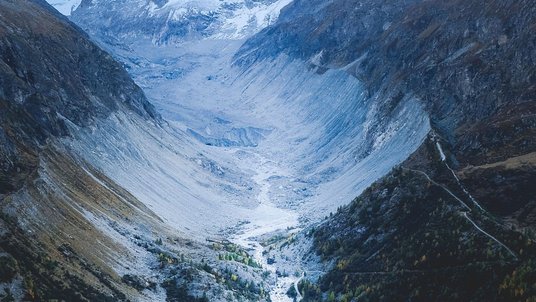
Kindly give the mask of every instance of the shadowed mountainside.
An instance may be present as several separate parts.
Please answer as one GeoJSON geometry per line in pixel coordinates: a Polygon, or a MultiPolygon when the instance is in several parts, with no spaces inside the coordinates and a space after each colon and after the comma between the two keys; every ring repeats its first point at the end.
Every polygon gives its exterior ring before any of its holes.
{"type": "Polygon", "coordinates": [[[534,156],[536,79],[535,44],[536,9],[531,1],[493,1],[484,3],[477,1],[359,1],[355,0],[309,1],[297,0],[283,10],[279,22],[247,41],[235,57],[235,64],[243,67],[284,54],[309,62],[319,73],[334,68],[343,68],[364,82],[371,95],[378,95],[383,112],[406,99],[406,95],[417,95],[430,115],[433,130],[428,140],[399,168],[375,184],[362,195],[314,230],[314,252],[321,256],[329,272],[316,283],[302,282],[305,301],[341,300],[451,300],[504,301],[533,299],[535,294],[533,283],[535,272],[533,243],[534,239],[535,188],[536,174],[534,156]]]}
{"type": "Polygon", "coordinates": [[[112,263],[123,266],[130,261],[136,262],[131,250],[114,240],[109,230],[99,227],[99,221],[114,221],[118,227],[134,221],[158,230],[159,219],[134,197],[79,158],[70,154],[58,140],[71,135],[66,124],[88,127],[115,111],[127,111],[146,119],[159,119],[139,87],[135,85],[123,68],[88,39],[86,35],[43,1],[1,1],[0,6],[0,154],[0,239],[1,295],[7,299],[28,300],[44,300],[53,299],[114,301],[137,295],[134,290],[126,286],[112,263]]]}
{"type": "Polygon", "coordinates": [[[39,146],[45,144],[47,138],[69,135],[65,123],[69,122],[81,126],[89,126],[97,119],[107,117],[111,112],[125,108],[147,118],[155,118],[156,114],[152,106],[147,101],[140,88],[134,84],[124,69],[107,54],[90,41],[86,35],[64,17],[60,15],[43,1],[3,1],[0,5],[2,16],[0,23],[0,103],[2,110],[0,114],[2,126],[0,130],[0,154],[9,159],[2,161],[0,171],[0,195],[21,187],[21,182],[36,167],[35,154],[39,146]],[[22,169],[23,173],[13,173],[22,169]]]}

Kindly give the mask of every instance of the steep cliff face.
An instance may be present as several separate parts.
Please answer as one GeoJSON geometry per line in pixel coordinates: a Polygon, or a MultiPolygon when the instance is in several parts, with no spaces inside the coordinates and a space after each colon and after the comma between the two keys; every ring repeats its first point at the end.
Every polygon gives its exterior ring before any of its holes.
{"type": "MultiPolygon", "coordinates": [[[[485,183],[491,181],[493,168],[487,165],[485,181],[476,176],[478,166],[497,163],[492,167],[505,166],[498,163],[534,152],[534,122],[535,86],[534,31],[535,9],[528,1],[493,2],[483,7],[481,3],[473,1],[400,1],[393,3],[370,1],[333,1],[316,4],[296,1],[283,11],[279,22],[248,41],[235,56],[235,64],[246,66],[260,60],[274,58],[281,53],[286,53],[293,57],[308,60],[313,64],[325,68],[347,67],[348,72],[362,80],[370,91],[379,93],[383,108],[387,108],[403,100],[402,96],[409,93],[417,95],[423,102],[430,114],[433,127],[448,145],[451,165],[459,170],[472,166],[463,176],[469,178],[470,172],[485,183]],[[312,24],[306,28],[299,24],[312,24]]],[[[526,172],[531,169],[529,163],[513,179],[520,180],[490,189],[488,193],[478,190],[483,200],[504,189],[511,190],[519,185],[519,201],[512,201],[513,209],[518,210],[521,204],[531,203],[526,197],[527,184],[532,178],[526,172]]],[[[466,180],[476,189],[476,180],[466,180]]],[[[503,172],[496,170],[497,176],[503,172]]],[[[512,169],[505,173],[513,173],[512,169]]]]}

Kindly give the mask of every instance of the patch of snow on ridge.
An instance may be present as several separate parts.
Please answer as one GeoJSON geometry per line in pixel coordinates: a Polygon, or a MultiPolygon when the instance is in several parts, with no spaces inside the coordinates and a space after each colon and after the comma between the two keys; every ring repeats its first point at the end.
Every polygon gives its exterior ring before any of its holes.
{"type": "Polygon", "coordinates": [[[79,6],[82,0],[47,0],[48,3],[54,7],[61,13],[64,15],[69,16],[71,13],[73,11],[79,6]]]}
{"type": "Polygon", "coordinates": [[[200,9],[207,10],[214,10],[218,8],[221,4],[222,2],[225,3],[228,1],[210,0],[195,0],[197,1],[189,0],[168,0],[166,4],[161,9],[172,8],[195,7],[200,9]]]}
{"type": "Polygon", "coordinates": [[[255,32],[272,24],[276,21],[282,8],[289,4],[293,0],[279,0],[267,6],[256,6],[251,8],[243,7],[235,12],[235,13],[231,18],[225,19],[221,28],[220,32],[215,34],[212,38],[217,39],[225,38],[234,39],[240,39],[244,38],[250,34],[255,32]]]}
{"type": "Polygon", "coordinates": [[[282,8],[293,0],[286,0],[268,1],[268,4],[260,3],[253,5],[245,0],[224,1],[206,0],[200,1],[178,0],[169,0],[165,5],[160,8],[152,8],[152,14],[168,12],[172,19],[176,21],[186,18],[188,11],[207,14],[212,12],[220,15],[218,23],[219,29],[210,37],[213,39],[242,39],[275,22],[282,8]]]}

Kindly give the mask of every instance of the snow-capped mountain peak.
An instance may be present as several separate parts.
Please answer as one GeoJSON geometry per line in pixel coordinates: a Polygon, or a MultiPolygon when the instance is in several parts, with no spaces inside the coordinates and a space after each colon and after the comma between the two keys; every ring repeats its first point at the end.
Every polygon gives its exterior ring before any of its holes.
{"type": "Polygon", "coordinates": [[[228,39],[239,40],[250,36],[276,21],[281,9],[292,0],[265,0],[261,1],[241,0],[202,0],[198,1],[184,0],[117,0],[109,1],[97,0],[72,2],[75,0],[47,0],[55,7],[67,16],[71,12],[65,8],[74,3],[76,8],[71,17],[76,23],[88,25],[86,30],[108,37],[120,38],[124,41],[129,39],[136,40],[143,38],[150,38],[156,44],[167,44],[186,40],[202,38],[215,39],[228,39]]]}

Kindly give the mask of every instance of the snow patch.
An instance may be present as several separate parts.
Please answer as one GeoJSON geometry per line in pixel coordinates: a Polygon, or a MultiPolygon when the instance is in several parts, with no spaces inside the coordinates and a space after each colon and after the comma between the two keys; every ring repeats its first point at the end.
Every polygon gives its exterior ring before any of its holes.
{"type": "Polygon", "coordinates": [[[82,0],[47,0],[47,2],[55,8],[61,13],[64,15],[69,16],[80,4],[82,0]]]}

